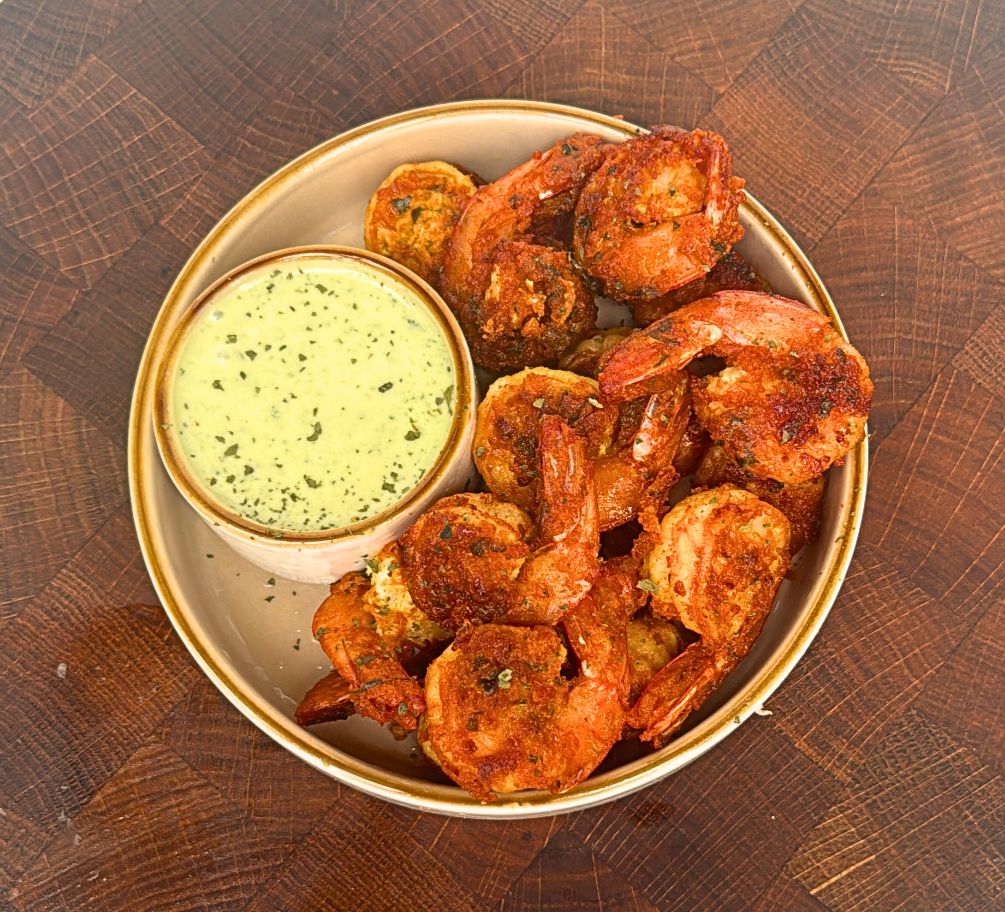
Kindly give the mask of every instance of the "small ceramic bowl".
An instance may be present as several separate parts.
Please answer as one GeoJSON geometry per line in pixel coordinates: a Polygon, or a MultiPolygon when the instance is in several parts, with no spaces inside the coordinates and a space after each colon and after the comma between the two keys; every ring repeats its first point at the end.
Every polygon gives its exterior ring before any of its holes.
{"type": "Polygon", "coordinates": [[[325,583],[364,566],[364,560],[398,537],[437,499],[463,489],[474,476],[471,448],[477,401],[477,388],[470,354],[458,323],[437,293],[417,275],[394,261],[362,249],[331,245],[288,248],[260,256],[229,271],[199,295],[166,337],[160,350],[154,405],[154,434],[164,466],[181,495],[226,543],[245,559],[281,577],[311,583],[325,583]],[[234,284],[262,266],[284,264],[317,257],[349,260],[379,272],[387,280],[409,290],[427,306],[441,328],[453,355],[458,401],[445,445],[418,484],[403,498],[375,516],[337,529],[311,532],[271,528],[252,521],[228,509],[195,474],[184,457],[173,421],[172,399],[175,374],[185,338],[206,308],[234,284]]]}

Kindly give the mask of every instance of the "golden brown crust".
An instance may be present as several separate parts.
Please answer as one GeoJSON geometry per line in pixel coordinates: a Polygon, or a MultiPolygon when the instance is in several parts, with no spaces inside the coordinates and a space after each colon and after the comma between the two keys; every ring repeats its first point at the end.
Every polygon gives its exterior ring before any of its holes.
{"type": "Polygon", "coordinates": [[[497,495],[529,511],[535,510],[540,462],[538,447],[541,423],[545,415],[559,415],[585,440],[587,458],[594,459],[607,452],[610,447],[618,418],[618,409],[604,409],[599,400],[599,389],[595,381],[567,372],[538,367],[500,378],[490,386],[478,408],[473,447],[475,464],[490,490],[497,495]]]}
{"type": "Polygon", "coordinates": [[[596,282],[603,294],[618,300],[655,298],[705,275],[744,233],[737,216],[743,182],[732,176],[731,158],[724,140],[716,134],[699,130],[688,133],[674,127],[655,127],[650,134],[629,139],[608,156],[585,184],[576,207],[572,251],[582,270],[596,282]]]}
{"type": "Polygon", "coordinates": [[[591,466],[585,455],[585,442],[559,416],[545,414],[539,428],[539,472],[536,489],[536,528],[520,508],[491,494],[462,494],[444,498],[427,511],[401,539],[404,579],[417,606],[445,628],[456,631],[471,623],[554,624],[586,595],[595,578],[599,548],[596,497],[591,466]]]}
{"type": "Polygon", "coordinates": [[[530,518],[514,505],[503,503],[491,494],[459,494],[442,499],[425,512],[400,540],[404,578],[416,605],[441,626],[455,631],[467,624],[487,623],[501,618],[514,602],[517,577],[531,550],[528,544],[533,528],[530,518]]]}
{"type": "Polygon", "coordinates": [[[631,310],[635,323],[640,326],[646,326],[687,304],[701,299],[723,290],[741,290],[767,292],[772,290],[769,284],[751,268],[735,248],[724,255],[705,276],[698,278],[675,290],[654,299],[629,300],[625,302],[631,310]]]}
{"type": "Polygon", "coordinates": [[[654,616],[678,621],[700,637],[652,678],[628,713],[628,725],[642,730],[641,739],[663,744],[745,656],[759,634],[789,564],[789,522],[780,511],[738,487],[725,485],[687,497],[643,537],[644,560],[640,585],[651,593],[651,609],[654,616]]]}
{"type": "Polygon", "coordinates": [[[422,648],[449,639],[451,634],[441,627],[417,606],[411,596],[404,576],[401,546],[397,541],[387,544],[369,563],[371,586],[365,596],[365,600],[374,618],[377,630],[386,648],[400,651],[408,647],[422,648]]]}
{"type": "Polygon", "coordinates": [[[570,203],[586,179],[607,154],[610,147],[597,136],[577,134],[557,143],[478,191],[470,201],[446,245],[441,290],[464,330],[477,364],[492,370],[508,370],[554,362],[592,329],[596,319],[596,305],[565,251],[541,244],[542,239],[555,243],[560,221],[567,216],[570,203]]]}
{"type": "Polygon", "coordinates": [[[624,603],[609,596],[622,591],[620,582],[598,582],[599,588],[568,614],[562,623],[565,641],[554,628],[486,624],[463,631],[430,668],[425,681],[428,711],[419,734],[424,751],[453,779],[479,799],[490,802],[498,794],[533,788],[563,792],[589,776],[620,736],[624,723],[628,676],[625,636],[627,613],[624,603]],[[563,674],[567,656],[566,640],[579,662],[579,673],[571,680],[563,674]]]}
{"type": "Polygon", "coordinates": [[[790,527],[783,513],[749,493],[730,484],[692,495],[676,505],[661,522],[659,539],[646,559],[643,572],[653,585],[652,610],[657,616],[680,620],[686,627],[710,641],[733,649],[736,634],[750,614],[766,614],[788,567],[790,527]]]}
{"type": "Polygon", "coordinates": [[[382,643],[372,615],[368,610],[364,598],[370,587],[364,573],[349,573],[332,585],[329,597],[319,606],[313,618],[312,631],[339,674],[351,686],[351,699],[358,712],[383,724],[394,723],[406,730],[414,730],[425,707],[423,692],[417,681],[406,673],[398,657],[382,643]]]}
{"type": "Polygon", "coordinates": [[[468,338],[475,362],[486,369],[499,372],[516,370],[529,365],[554,363],[572,345],[592,330],[596,322],[597,310],[593,295],[581,277],[572,268],[567,252],[549,247],[517,241],[502,241],[496,249],[488,287],[474,312],[477,326],[469,326],[468,338]]]}
{"type": "Polygon", "coordinates": [[[368,249],[393,259],[415,272],[435,287],[439,286],[445,244],[457,223],[466,204],[482,181],[477,175],[440,160],[418,163],[406,163],[394,169],[376,190],[370,200],[364,218],[364,242],[368,249]]]}
{"type": "Polygon", "coordinates": [[[780,510],[789,520],[791,527],[790,549],[793,555],[816,539],[820,522],[822,499],[825,487],[825,477],[821,476],[802,483],[786,485],[770,479],[761,479],[744,470],[724,449],[720,444],[715,444],[708,449],[695,472],[695,483],[702,487],[713,487],[728,483],[739,486],[780,510]]]}
{"type": "Polygon", "coordinates": [[[538,461],[537,443],[542,422],[547,415],[560,415],[584,440],[586,457],[593,462],[600,528],[605,531],[631,520],[648,502],[660,503],[678,476],[671,463],[684,433],[690,412],[690,395],[685,373],[663,380],[663,390],[655,396],[617,406],[602,403],[594,380],[566,371],[535,368],[495,380],[479,407],[473,446],[475,462],[491,492],[529,509],[535,504],[538,461]]]}
{"type": "Polygon", "coordinates": [[[799,302],[762,293],[726,291],[688,305],[636,333],[604,355],[599,384],[606,400],[623,401],[660,388],[665,377],[701,356],[711,354],[724,358],[728,367],[719,373],[691,379],[694,410],[705,429],[754,475],[794,484],[819,476],[862,439],[873,390],[867,366],[860,354],[842,338],[827,319],[799,302]]]}

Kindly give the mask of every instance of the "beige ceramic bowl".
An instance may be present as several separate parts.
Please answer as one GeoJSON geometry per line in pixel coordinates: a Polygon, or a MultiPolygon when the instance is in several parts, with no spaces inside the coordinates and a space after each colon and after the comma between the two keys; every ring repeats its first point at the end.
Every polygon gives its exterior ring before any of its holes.
{"type": "Polygon", "coordinates": [[[153,428],[164,467],[181,494],[217,535],[240,556],[270,573],[301,582],[327,583],[364,566],[365,559],[399,537],[436,499],[464,489],[476,476],[471,453],[477,400],[474,367],[459,324],[440,297],[427,283],[400,264],[366,250],[333,245],[293,247],[260,256],[227,272],[200,294],[151,355],[155,379],[153,428]],[[248,520],[223,506],[189,469],[173,425],[172,393],[178,359],[190,328],[216,299],[253,270],[267,264],[291,263],[316,256],[353,261],[377,272],[416,295],[434,316],[450,346],[454,364],[458,401],[447,441],[433,465],[407,496],[382,512],[366,520],[329,532],[292,532],[270,528],[248,520]]]}
{"type": "MultiPolygon", "coordinates": [[[[267,179],[234,207],[199,245],[170,290],[152,330],[135,388],[130,427],[129,474],[136,529],[150,574],[176,630],[207,675],[249,720],[294,754],[342,782],[394,802],[441,813],[488,817],[530,817],[580,809],[628,794],[673,773],[727,737],[764,704],[806,650],[837,596],[857,538],[865,492],[867,453],[864,441],[828,477],[820,539],[804,551],[790,579],[785,580],[764,630],[749,656],[670,744],[655,754],[622,744],[588,780],[563,795],[529,792],[506,797],[492,805],[481,805],[422,760],[413,741],[398,742],[370,721],[357,718],[304,731],[291,720],[297,700],[330,667],[310,634],[310,619],[326,588],[275,580],[223,547],[178,492],[160,463],[154,439],[153,417],[156,352],[197,294],[234,266],[263,253],[288,246],[329,243],[361,245],[363,213],[370,194],[393,167],[407,160],[442,159],[458,162],[491,179],[568,134],[583,130],[621,141],[639,129],[613,117],[546,103],[486,101],[456,103],[402,113],[349,131],[318,146],[267,179]]],[[[805,301],[841,326],[832,302],[810,263],[775,219],[750,196],[740,212],[747,233],[738,248],[781,294],[805,301]]]]}

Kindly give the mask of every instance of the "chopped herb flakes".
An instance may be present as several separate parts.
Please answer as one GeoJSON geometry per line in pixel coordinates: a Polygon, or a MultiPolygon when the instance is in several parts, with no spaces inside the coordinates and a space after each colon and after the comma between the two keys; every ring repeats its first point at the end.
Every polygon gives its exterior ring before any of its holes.
{"type": "MultiPolygon", "coordinates": [[[[191,468],[220,503],[282,537],[282,531],[341,528],[379,514],[412,490],[435,460],[450,433],[455,393],[454,361],[437,319],[407,289],[377,275],[308,259],[290,268],[265,267],[223,292],[216,307],[187,336],[176,379],[175,403],[185,416],[182,444],[191,468]]],[[[395,204],[415,222],[423,213],[403,196],[395,204]]]]}

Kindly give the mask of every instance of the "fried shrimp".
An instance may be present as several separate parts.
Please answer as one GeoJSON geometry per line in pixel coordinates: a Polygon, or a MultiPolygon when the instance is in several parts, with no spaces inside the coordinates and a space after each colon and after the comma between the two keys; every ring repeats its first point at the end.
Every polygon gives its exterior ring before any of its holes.
{"type": "Polygon", "coordinates": [[[294,718],[299,725],[307,726],[346,719],[357,713],[352,701],[353,688],[338,672],[332,671],[316,683],[307,693],[296,708],[294,718]]]}
{"type": "Polygon", "coordinates": [[[349,573],[331,586],[331,593],[319,607],[314,616],[312,630],[336,671],[351,688],[349,697],[357,712],[382,724],[395,723],[407,732],[415,729],[420,715],[426,708],[421,686],[416,679],[407,674],[394,650],[388,649],[377,631],[375,620],[364,599],[371,585],[363,573],[349,573]]]}
{"type": "Polygon", "coordinates": [[[636,333],[605,355],[599,383],[605,401],[624,401],[661,388],[664,376],[671,376],[694,359],[708,354],[723,358],[728,366],[719,373],[690,379],[694,409],[704,428],[746,469],[758,477],[795,485],[816,477],[838,462],[863,438],[873,387],[866,362],[825,317],[796,301],[762,293],[724,291],[688,305],[636,333]]]}
{"type": "Polygon", "coordinates": [[[516,624],[554,624],[587,594],[596,575],[599,547],[596,499],[590,462],[586,459],[584,442],[559,416],[547,415],[540,424],[538,495],[538,520],[535,526],[522,509],[491,494],[462,494],[444,498],[427,511],[401,539],[404,578],[415,604],[443,627],[457,631],[467,625],[501,621],[516,624]]]}
{"type": "Polygon", "coordinates": [[[592,461],[601,531],[606,531],[632,519],[646,503],[661,501],[678,476],[672,462],[686,428],[690,412],[690,396],[684,371],[666,381],[661,392],[621,406],[605,406],[600,400],[596,381],[567,371],[537,368],[495,380],[479,406],[473,445],[476,465],[493,494],[530,509],[536,501],[537,444],[543,419],[550,414],[558,414],[584,439],[586,456],[592,461]]]}
{"type": "Polygon", "coordinates": [[[442,161],[431,161],[420,163],[408,163],[395,168],[375,191],[368,204],[364,218],[364,241],[367,249],[388,257],[411,269],[435,287],[439,287],[445,244],[458,221],[466,203],[483,181],[472,173],[442,161]]]}
{"type": "Polygon", "coordinates": [[[484,187],[472,197],[446,245],[441,290],[462,325],[476,363],[490,370],[504,371],[553,362],[594,328],[597,312],[593,296],[573,266],[566,251],[542,244],[561,234],[560,222],[569,215],[582,185],[610,149],[598,136],[575,134],[484,187]]]}
{"type": "Polygon", "coordinates": [[[687,304],[724,290],[739,290],[768,292],[772,290],[768,283],[752,269],[738,252],[734,249],[721,258],[706,275],[662,296],[649,300],[629,300],[625,302],[631,310],[634,321],[640,326],[646,326],[687,304]]]}
{"type": "Polygon", "coordinates": [[[737,216],[744,182],[732,176],[732,162],[725,142],[719,135],[697,129],[691,133],[662,125],[649,134],[626,140],[592,175],[581,192],[575,213],[572,250],[576,260],[606,296],[619,300],[656,298],[705,275],[744,233],[737,216]]]}
{"type": "Polygon", "coordinates": [[[540,467],[538,444],[543,417],[549,414],[559,416],[584,439],[586,457],[594,461],[612,448],[618,427],[618,408],[603,408],[597,381],[570,372],[538,367],[499,378],[490,386],[478,408],[473,446],[475,464],[491,492],[529,511],[534,508],[537,495],[536,482],[540,467]]]}
{"type": "Polygon", "coordinates": [[[641,738],[662,745],[749,651],[761,629],[789,564],[789,522],[781,512],[744,490],[726,485],[690,496],[676,505],[649,536],[639,586],[651,593],[651,610],[656,617],[675,619],[700,636],[651,680],[629,712],[628,725],[642,730],[641,738]]]}
{"type": "Polygon", "coordinates": [[[815,540],[818,532],[825,481],[824,476],[796,484],[785,484],[769,479],[758,478],[742,467],[725,451],[721,444],[715,444],[708,449],[695,471],[695,484],[704,487],[713,487],[728,483],[741,487],[780,510],[789,520],[791,528],[790,552],[795,555],[807,544],[815,540]]]}
{"type": "Polygon", "coordinates": [[[468,624],[481,624],[500,619],[512,605],[516,579],[531,550],[529,543],[535,528],[531,518],[517,506],[503,501],[491,494],[464,493],[443,498],[426,511],[401,539],[404,579],[412,599],[440,624],[456,631],[468,624]]]}
{"type": "Polygon", "coordinates": [[[628,691],[628,669],[626,639],[627,608],[618,582],[608,582],[606,564],[590,594],[561,621],[564,638],[554,628],[488,624],[465,630],[430,667],[425,680],[427,709],[418,736],[427,755],[451,778],[482,801],[491,801],[499,794],[532,788],[563,792],[585,779],[601,762],[623,731],[628,691]],[[575,677],[566,677],[567,644],[578,667],[575,677]]]}

